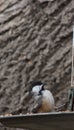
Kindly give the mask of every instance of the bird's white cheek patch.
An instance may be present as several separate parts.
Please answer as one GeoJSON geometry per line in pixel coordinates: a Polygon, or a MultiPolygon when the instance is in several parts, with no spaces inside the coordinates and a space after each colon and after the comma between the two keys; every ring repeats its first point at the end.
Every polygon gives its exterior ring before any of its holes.
{"type": "Polygon", "coordinates": [[[35,85],[37,86],[33,87],[32,92],[36,94],[37,95],[38,95],[40,90],[41,90],[42,85],[35,85]]]}

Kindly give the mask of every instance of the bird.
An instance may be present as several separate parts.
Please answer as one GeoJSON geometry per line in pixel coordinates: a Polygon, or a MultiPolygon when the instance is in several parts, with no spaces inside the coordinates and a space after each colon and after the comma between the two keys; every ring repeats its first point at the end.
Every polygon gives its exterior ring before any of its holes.
{"type": "Polygon", "coordinates": [[[34,101],[34,105],[32,107],[34,108],[31,108],[31,112],[34,113],[41,113],[52,112],[54,109],[54,105],[55,103],[54,98],[52,94],[49,90],[45,89],[45,85],[47,84],[40,82],[42,81],[35,81],[37,82],[33,82],[30,87],[31,87],[31,94],[34,101]]]}

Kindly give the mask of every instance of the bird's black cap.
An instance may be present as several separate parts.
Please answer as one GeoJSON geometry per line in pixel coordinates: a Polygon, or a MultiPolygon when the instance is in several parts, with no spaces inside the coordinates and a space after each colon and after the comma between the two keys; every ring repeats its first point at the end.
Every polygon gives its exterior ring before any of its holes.
{"type": "Polygon", "coordinates": [[[33,82],[31,86],[34,87],[32,86],[41,85],[44,84],[40,81],[35,81],[37,82],[33,82]]]}

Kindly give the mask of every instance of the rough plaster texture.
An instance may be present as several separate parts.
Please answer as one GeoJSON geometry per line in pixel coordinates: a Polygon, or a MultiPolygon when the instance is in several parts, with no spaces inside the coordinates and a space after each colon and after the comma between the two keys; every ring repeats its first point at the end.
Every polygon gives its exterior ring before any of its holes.
{"type": "Polygon", "coordinates": [[[71,65],[72,43],[72,29],[74,17],[74,1],[72,0],[18,0],[0,0],[0,114],[2,114],[15,111],[18,109],[19,111],[26,112],[29,106],[30,101],[28,93],[29,85],[30,85],[32,81],[41,80],[47,83],[47,89],[50,89],[54,95],[57,107],[65,102],[66,102],[67,98],[67,94],[70,87],[71,77],[71,65]]]}

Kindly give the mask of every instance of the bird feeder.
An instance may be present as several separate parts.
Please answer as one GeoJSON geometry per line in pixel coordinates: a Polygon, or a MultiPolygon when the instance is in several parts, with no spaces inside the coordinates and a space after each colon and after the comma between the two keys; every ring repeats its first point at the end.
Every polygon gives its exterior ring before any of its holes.
{"type": "Polygon", "coordinates": [[[72,112],[51,112],[53,113],[48,113],[36,114],[32,114],[20,115],[10,116],[4,117],[0,117],[0,121],[4,126],[16,128],[21,128],[31,130],[74,130],[74,113],[72,112]]]}

